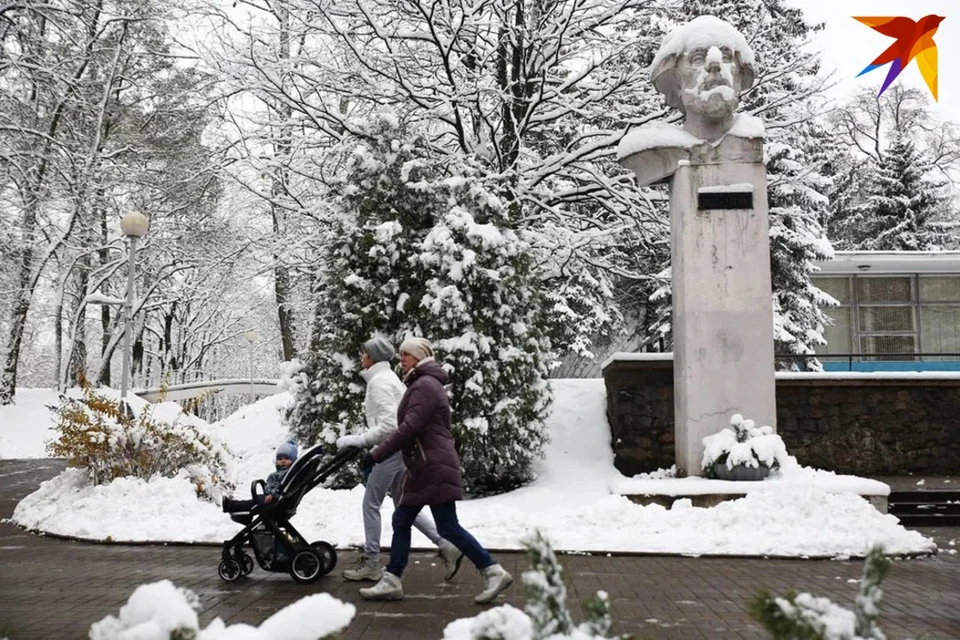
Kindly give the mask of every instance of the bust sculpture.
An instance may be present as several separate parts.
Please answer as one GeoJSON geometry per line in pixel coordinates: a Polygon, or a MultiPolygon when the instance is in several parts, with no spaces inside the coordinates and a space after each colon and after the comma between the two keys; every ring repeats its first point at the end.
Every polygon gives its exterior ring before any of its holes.
{"type": "Polygon", "coordinates": [[[649,184],[671,177],[679,161],[699,158],[707,162],[712,155],[736,161],[739,156],[756,156],[763,134],[763,125],[757,118],[737,112],[741,92],[751,87],[754,81],[754,54],[743,35],[727,22],[713,16],[701,16],[670,32],[661,45],[650,67],[653,86],[665,96],[667,104],[680,110],[684,115],[682,127],[666,123],[655,123],[639,128],[623,138],[618,149],[618,160],[636,172],[641,183],[649,184]],[[743,144],[751,139],[757,142],[743,144]]]}

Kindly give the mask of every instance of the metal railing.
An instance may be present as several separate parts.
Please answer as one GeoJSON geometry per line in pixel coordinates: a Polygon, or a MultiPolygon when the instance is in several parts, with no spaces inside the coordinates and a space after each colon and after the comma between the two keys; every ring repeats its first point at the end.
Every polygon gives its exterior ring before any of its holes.
{"type": "MultiPolygon", "coordinates": [[[[777,354],[776,359],[782,361],[803,361],[816,359],[822,364],[832,363],[837,364],[845,363],[847,371],[863,370],[867,368],[875,369],[898,370],[897,365],[902,364],[899,370],[908,370],[910,363],[927,366],[917,366],[916,370],[929,369],[952,370],[960,370],[960,353],[942,352],[927,352],[905,353],[848,353],[826,354],[777,354]],[[865,365],[858,368],[853,365],[861,363],[865,365]]],[[[832,371],[843,370],[831,367],[832,371]]]]}

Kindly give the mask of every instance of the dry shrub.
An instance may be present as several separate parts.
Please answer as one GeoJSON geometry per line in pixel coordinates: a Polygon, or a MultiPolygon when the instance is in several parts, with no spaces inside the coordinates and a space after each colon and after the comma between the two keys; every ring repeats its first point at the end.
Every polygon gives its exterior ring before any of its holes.
{"type": "Polygon", "coordinates": [[[154,419],[151,405],[146,406],[138,416],[130,417],[125,414],[119,403],[95,392],[87,380],[81,379],[82,398],[61,397],[60,406],[49,407],[57,416],[56,432],[59,437],[47,444],[48,452],[53,456],[67,458],[69,465],[88,470],[94,484],[106,484],[119,477],[131,476],[147,480],[155,476],[172,477],[184,471],[196,487],[198,495],[214,500],[231,488],[226,479],[227,451],[191,425],[178,422],[169,423],[154,419]]]}

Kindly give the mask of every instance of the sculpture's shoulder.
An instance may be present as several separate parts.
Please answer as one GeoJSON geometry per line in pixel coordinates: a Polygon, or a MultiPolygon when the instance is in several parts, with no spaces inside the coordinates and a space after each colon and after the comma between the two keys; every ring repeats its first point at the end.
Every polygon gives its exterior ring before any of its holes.
{"type": "Polygon", "coordinates": [[[661,122],[654,122],[635,129],[624,136],[619,143],[617,150],[617,158],[620,160],[632,154],[642,151],[667,147],[675,147],[688,149],[702,141],[679,126],[661,122]]]}
{"type": "Polygon", "coordinates": [[[727,136],[752,139],[765,137],[765,127],[762,120],[758,117],[747,114],[736,114],[730,129],[727,133],[727,136]]]}
{"type": "Polygon", "coordinates": [[[645,185],[655,183],[670,177],[674,174],[679,161],[689,159],[690,150],[703,141],[678,126],[660,122],[656,122],[635,129],[622,138],[617,149],[617,160],[624,166],[634,171],[640,183],[645,185]]]}

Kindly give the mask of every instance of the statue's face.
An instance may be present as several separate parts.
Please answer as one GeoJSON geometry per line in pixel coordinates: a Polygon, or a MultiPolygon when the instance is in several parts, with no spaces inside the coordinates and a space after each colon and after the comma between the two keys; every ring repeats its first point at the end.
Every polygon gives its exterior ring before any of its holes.
{"type": "Polygon", "coordinates": [[[723,119],[736,111],[739,103],[740,74],[738,64],[733,51],[726,47],[711,46],[695,48],[685,53],[678,61],[676,69],[681,83],[681,99],[685,113],[695,113],[711,119],[723,119]]]}

